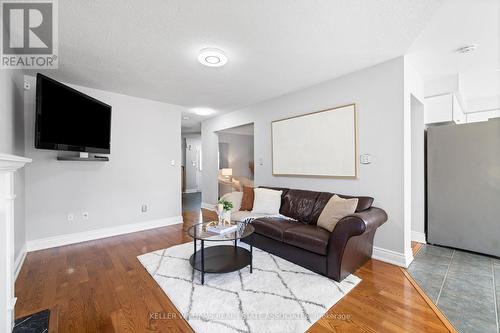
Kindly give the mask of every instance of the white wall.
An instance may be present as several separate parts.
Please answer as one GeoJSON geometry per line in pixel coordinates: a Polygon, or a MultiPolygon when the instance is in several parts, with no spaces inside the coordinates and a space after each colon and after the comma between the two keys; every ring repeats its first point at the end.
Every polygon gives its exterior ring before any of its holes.
{"type": "Polygon", "coordinates": [[[467,122],[468,123],[478,122],[487,121],[490,119],[500,118],[500,109],[496,110],[478,112],[474,112],[468,113],[466,114],[467,122]]]}
{"type": "MultiPolygon", "coordinates": [[[[10,70],[2,69],[0,72],[0,153],[12,154],[21,156],[25,156],[24,149],[24,122],[23,85],[23,73],[19,70],[10,70]]],[[[16,198],[14,203],[15,207],[15,225],[14,229],[15,237],[14,242],[15,250],[14,254],[16,259],[20,255],[26,241],[25,232],[25,186],[24,181],[25,179],[24,168],[16,172],[14,181],[16,198]]]]}
{"type": "Polygon", "coordinates": [[[413,216],[419,219],[426,212],[422,211],[425,208],[419,204],[421,199],[424,195],[424,186],[412,187],[414,175],[418,175],[423,168],[424,164],[424,155],[416,152],[419,148],[413,146],[414,142],[417,147],[423,146],[423,137],[417,134],[417,127],[421,126],[423,135],[423,119],[421,125],[417,124],[422,120],[418,117],[414,117],[412,113],[415,103],[424,104],[425,89],[424,82],[410,61],[405,56],[404,61],[404,121],[403,125],[404,131],[404,146],[403,150],[404,162],[404,192],[403,196],[404,206],[404,232],[405,256],[406,266],[410,264],[413,259],[412,248],[411,250],[413,216]],[[417,197],[416,205],[413,196],[417,197]],[[413,154],[415,148],[416,154],[413,154]]]}
{"type": "Polygon", "coordinates": [[[219,142],[228,144],[228,167],[233,169],[233,177],[245,177],[252,180],[254,176],[249,169],[249,163],[254,161],[254,137],[249,135],[243,135],[228,133],[219,133],[219,142]]]}
{"type": "Polygon", "coordinates": [[[0,152],[12,154],[15,149],[15,133],[16,125],[15,127],[16,107],[16,96],[19,92],[16,86],[17,82],[16,82],[19,77],[17,71],[13,70],[0,70],[0,152]]]}
{"type": "Polygon", "coordinates": [[[404,218],[404,141],[403,125],[405,108],[404,59],[401,57],[324,83],[259,104],[205,121],[202,125],[202,141],[204,154],[203,193],[203,202],[214,204],[217,199],[217,159],[218,139],[215,131],[254,122],[255,148],[255,185],[269,185],[334,192],[346,194],[374,196],[375,200],[374,204],[386,210],[389,216],[389,221],[378,230],[375,239],[375,246],[390,251],[385,253],[389,255],[394,252],[399,261],[405,255],[404,218]],[[271,162],[271,121],[287,117],[347,104],[356,103],[358,112],[359,146],[359,154],[372,154],[372,164],[359,166],[359,178],[355,180],[345,179],[282,177],[273,176],[271,162]]]}
{"type": "Polygon", "coordinates": [[[411,184],[412,192],[411,199],[412,207],[411,209],[412,213],[411,220],[412,240],[421,242],[425,241],[425,167],[424,116],[424,104],[412,96],[411,99],[411,137],[412,141],[411,145],[412,161],[412,179],[411,184]]]}
{"type": "Polygon", "coordinates": [[[35,81],[34,77],[26,77],[31,83],[31,90],[25,92],[25,154],[34,160],[26,170],[26,235],[28,241],[104,228],[109,228],[139,222],[181,216],[180,169],[181,107],[144,99],[83,87],[73,86],[77,89],[112,106],[111,153],[109,162],[89,162],[57,161],[56,156],[65,152],[34,149],[35,81]],[[141,204],[148,204],[148,212],[141,213],[141,204]],[[67,221],[67,213],[74,213],[74,221],[67,221]],[[84,211],[89,213],[89,219],[85,220],[81,217],[84,211]],[[171,160],[175,160],[175,166],[170,165],[171,160]]]}
{"type": "Polygon", "coordinates": [[[425,81],[424,90],[424,96],[427,97],[444,94],[452,92],[460,92],[459,79],[459,74],[452,74],[452,75],[448,75],[441,77],[437,79],[425,81]]]}

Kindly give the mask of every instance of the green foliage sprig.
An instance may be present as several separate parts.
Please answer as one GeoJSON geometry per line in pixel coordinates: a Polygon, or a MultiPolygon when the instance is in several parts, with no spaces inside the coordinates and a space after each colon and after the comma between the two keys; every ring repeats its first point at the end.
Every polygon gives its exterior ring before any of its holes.
{"type": "Polygon", "coordinates": [[[223,206],[223,210],[226,211],[230,211],[233,207],[233,206],[232,202],[228,201],[224,199],[220,199],[218,202],[218,204],[222,204],[223,206]]]}

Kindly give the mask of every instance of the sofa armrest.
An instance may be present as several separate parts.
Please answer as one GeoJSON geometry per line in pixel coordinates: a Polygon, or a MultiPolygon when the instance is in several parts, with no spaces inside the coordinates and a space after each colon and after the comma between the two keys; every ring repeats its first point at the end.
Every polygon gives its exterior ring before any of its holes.
{"type": "Polygon", "coordinates": [[[336,225],[330,236],[328,247],[328,255],[327,266],[328,275],[338,281],[342,280],[346,276],[354,271],[358,267],[362,265],[371,255],[373,248],[373,237],[377,228],[387,221],[387,215],[385,211],[376,207],[372,207],[364,211],[347,216],[340,220],[336,225]]]}
{"type": "Polygon", "coordinates": [[[372,207],[367,210],[349,215],[340,220],[337,224],[331,234],[340,233],[345,233],[351,236],[361,235],[365,232],[370,232],[377,229],[381,225],[386,222],[388,217],[385,211],[376,207],[372,207]]]}

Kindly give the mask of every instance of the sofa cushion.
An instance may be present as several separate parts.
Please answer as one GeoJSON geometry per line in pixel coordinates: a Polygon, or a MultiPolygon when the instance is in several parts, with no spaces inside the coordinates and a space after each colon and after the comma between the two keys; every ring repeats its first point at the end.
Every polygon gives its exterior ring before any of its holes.
{"type": "Polygon", "coordinates": [[[358,198],[354,198],[348,199],[341,198],[337,195],[334,195],[327,203],[318,219],[317,224],[318,226],[323,228],[330,232],[334,230],[336,224],[343,218],[354,213],[356,209],[358,202],[358,198]]]}
{"type": "Polygon", "coordinates": [[[240,210],[245,211],[250,211],[253,209],[254,197],[254,188],[251,186],[243,186],[243,192],[242,199],[240,207],[240,210]]]}
{"type": "Polygon", "coordinates": [[[260,234],[269,238],[279,241],[283,242],[283,236],[285,231],[290,228],[302,225],[302,224],[296,221],[280,218],[269,217],[256,219],[251,222],[255,229],[254,233],[260,234]]]}
{"type": "Polygon", "coordinates": [[[290,245],[296,246],[309,251],[319,254],[323,255],[327,255],[328,243],[330,236],[330,232],[320,227],[313,225],[298,225],[300,226],[295,226],[284,231],[284,235],[283,242],[290,245]]]}
{"type": "Polygon", "coordinates": [[[374,199],[373,197],[361,196],[351,196],[339,194],[337,194],[340,198],[347,199],[358,198],[358,204],[356,210],[356,212],[360,212],[370,208],[372,206],[374,199]]]}
{"type": "MultiPolygon", "coordinates": [[[[313,224],[313,225],[317,224],[317,221],[325,206],[334,194],[326,192],[321,192],[318,197],[316,201],[311,215],[309,224],[313,224]]],[[[356,208],[356,212],[360,212],[370,208],[372,204],[374,199],[371,197],[362,196],[358,197],[357,196],[337,195],[343,199],[358,198],[358,203],[356,208]]]]}
{"type": "Polygon", "coordinates": [[[253,206],[252,213],[262,213],[266,214],[275,215],[279,214],[281,202],[282,191],[275,190],[263,188],[254,188],[254,202],[253,206]]]}
{"type": "Polygon", "coordinates": [[[279,213],[304,223],[309,223],[311,215],[317,199],[321,192],[310,191],[304,190],[298,190],[290,189],[284,196],[282,205],[279,213]]]}
{"type": "Polygon", "coordinates": [[[318,197],[313,208],[313,211],[310,218],[310,224],[316,225],[318,219],[327,203],[333,195],[332,193],[324,192],[322,192],[318,197]]]}
{"type": "Polygon", "coordinates": [[[275,190],[282,191],[281,206],[279,207],[282,207],[283,206],[284,198],[287,193],[289,190],[288,188],[276,187],[263,186],[259,186],[259,188],[265,188],[275,190]]]}

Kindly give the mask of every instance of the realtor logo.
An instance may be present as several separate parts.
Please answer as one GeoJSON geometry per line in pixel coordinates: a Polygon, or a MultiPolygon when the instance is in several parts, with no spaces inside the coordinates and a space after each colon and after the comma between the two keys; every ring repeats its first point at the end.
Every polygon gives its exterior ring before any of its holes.
{"type": "Polygon", "coordinates": [[[54,0],[37,1],[39,0],[24,1],[0,0],[1,8],[1,26],[2,30],[1,37],[2,39],[1,68],[38,69],[57,68],[58,61],[57,56],[57,2],[54,0]]]}

